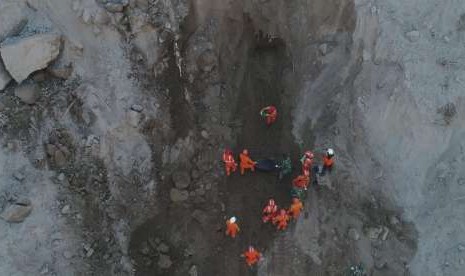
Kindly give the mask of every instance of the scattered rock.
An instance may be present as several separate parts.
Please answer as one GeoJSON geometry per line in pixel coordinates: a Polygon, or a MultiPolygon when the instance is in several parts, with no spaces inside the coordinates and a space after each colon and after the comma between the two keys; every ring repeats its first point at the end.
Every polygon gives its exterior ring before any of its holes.
{"type": "Polygon", "coordinates": [[[394,216],[394,215],[390,217],[389,220],[389,221],[392,226],[396,226],[400,225],[400,221],[397,216],[394,216]]]}
{"type": "Polygon", "coordinates": [[[363,61],[366,62],[370,61],[371,59],[371,53],[366,50],[363,50],[362,57],[363,61]]]}
{"type": "Polygon", "coordinates": [[[66,259],[70,259],[74,257],[74,254],[70,251],[67,250],[63,252],[63,257],[66,259]]]}
{"type": "Polygon", "coordinates": [[[56,64],[47,68],[47,72],[54,77],[57,78],[65,80],[69,78],[71,75],[73,71],[73,67],[72,63],[69,63],[64,65],[60,64],[56,64]]]}
{"type": "Polygon", "coordinates": [[[13,172],[13,177],[17,180],[21,182],[24,180],[25,180],[26,177],[21,173],[19,172],[15,172],[14,174],[13,172]]]}
{"type": "Polygon", "coordinates": [[[184,190],[180,190],[175,188],[172,188],[170,191],[170,199],[174,202],[181,202],[187,200],[189,196],[188,192],[184,190]]]}
{"type": "Polygon", "coordinates": [[[458,248],[459,251],[461,252],[465,251],[465,246],[463,245],[459,245],[458,248]]]}
{"type": "Polygon", "coordinates": [[[61,210],[61,214],[66,215],[70,213],[70,207],[69,205],[65,205],[61,210]]]}
{"type": "Polygon", "coordinates": [[[26,79],[31,73],[47,67],[58,55],[60,51],[61,40],[61,36],[54,34],[37,34],[32,36],[5,44],[0,49],[0,53],[4,63],[5,67],[12,77],[19,83],[26,79]]]}
{"type": "Polygon", "coordinates": [[[207,131],[206,130],[202,130],[201,132],[201,136],[205,139],[208,140],[209,139],[209,135],[207,131]]]}
{"type": "Polygon", "coordinates": [[[205,186],[206,191],[207,190],[211,190],[212,186],[212,184],[211,183],[207,183],[205,186]]]}
{"type": "Polygon", "coordinates": [[[89,258],[93,255],[94,251],[93,247],[92,249],[91,247],[88,251],[87,249],[86,257],[89,258]]]}
{"type": "Polygon", "coordinates": [[[108,24],[110,21],[111,20],[110,17],[106,11],[102,9],[99,9],[94,16],[94,20],[93,21],[95,24],[104,25],[108,24]]]}
{"type": "Polygon", "coordinates": [[[12,78],[8,72],[6,70],[0,58],[0,91],[1,91],[9,84],[12,79],[12,78]]]}
{"type": "Polygon", "coordinates": [[[113,13],[117,13],[122,12],[125,6],[123,3],[108,3],[105,5],[105,9],[109,12],[113,13]]]}
{"type": "Polygon", "coordinates": [[[311,258],[314,263],[319,266],[320,264],[321,266],[322,262],[318,255],[312,252],[311,251],[310,256],[311,258]]]}
{"type": "Polygon", "coordinates": [[[6,107],[5,106],[1,101],[0,103],[0,112],[5,110],[6,107]]]}
{"type": "Polygon", "coordinates": [[[208,215],[203,211],[199,210],[195,210],[192,214],[192,218],[199,222],[200,224],[200,225],[204,226],[208,225],[208,215]]]}
{"type": "Polygon", "coordinates": [[[380,227],[378,228],[374,227],[370,227],[372,228],[368,228],[366,232],[368,237],[373,240],[378,239],[380,234],[381,234],[382,230],[382,228],[380,227]]]}
{"type": "Polygon", "coordinates": [[[63,182],[66,178],[64,174],[65,173],[60,173],[57,178],[60,182],[63,182]]]}
{"type": "Polygon", "coordinates": [[[44,263],[41,268],[39,273],[41,274],[39,275],[44,275],[49,273],[49,265],[46,263],[44,263]]]}
{"type": "Polygon", "coordinates": [[[142,118],[140,113],[135,111],[131,109],[127,114],[128,116],[128,121],[130,125],[136,128],[138,127],[140,123],[142,118]]]}
{"type": "Polygon", "coordinates": [[[55,164],[56,166],[61,168],[62,167],[66,166],[67,162],[67,160],[66,156],[63,151],[59,150],[56,150],[54,154],[54,158],[55,164]]]}
{"type": "Polygon", "coordinates": [[[184,170],[182,171],[180,171],[173,173],[172,178],[176,188],[181,189],[185,189],[189,187],[191,180],[189,174],[184,170]]]}
{"type": "Polygon", "coordinates": [[[32,210],[32,205],[21,205],[15,204],[10,206],[2,213],[0,217],[6,221],[12,223],[18,223],[22,222],[26,219],[25,218],[29,216],[32,210]]]}
{"type": "Polygon", "coordinates": [[[321,54],[321,55],[325,56],[327,53],[328,49],[328,45],[325,43],[326,44],[322,44],[319,46],[319,50],[321,54]]]}
{"type": "Polygon", "coordinates": [[[407,38],[410,42],[415,42],[419,40],[420,36],[420,32],[416,30],[415,30],[408,32],[405,34],[407,38]]]}
{"type": "Polygon", "coordinates": [[[184,257],[189,257],[193,256],[195,252],[193,248],[189,246],[184,250],[184,257]]]}
{"type": "Polygon", "coordinates": [[[209,50],[208,50],[200,54],[200,55],[197,61],[197,64],[201,71],[202,70],[204,72],[211,72],[216,63],[216,57],[213,51],[209,50]]]}
{"type": "Polygon", "coordinates": [[[189,276],[198,276],[198,271],[196,265],[191,265],[193,266],[189,269],[188,274],[189,272],[189,276]]]}
{"type": "Polygon", "coordinates": [[[140,105],[136,104],[134,104],[131,106],[131,110],[132,110],[136,112],[142,112],[144,108],[140,105]]]}
{"type": "Polygon", "coordinates": [[[201,196],[205,195],[206,192],[205,189],[201,188],[197,188],[199,189],[196,189],[195,193],[197,194],[195,195],[201,196]]]}
{"type": "Polygon", "coordinates": [[[25,83],[16,87],[14,91],[15,96],[19,98],[23,103],[31,105],[35,103],[39,97],[40,93],[40,89],[37,84],[33,83],[25,83]]]}
{"type": "Polygon", "coordinates": [[[360,240],[360,236],[356,229],[352,228],[350,230],[349,228],[348,234],[349,238],[356,241],[360,240]]]}
{"type": "Polygon", "coordinates": [[[141,254],[145,255],[149,255],[150,253],[150,249],[148,243],[144,241],[144,242],[141,243],[140,248],[139,250],[141,254]]]}
{"type": "Polygon", "coordinates": [[[383,233],[381,237],[381,240],[385,241],[386,240],[388,236],[390,231],[387,227],[383,227],[383,233]]]}
{"type": "Polygon", "coordinates": [[[169,248],[168,245],[164,244],[166,243],[161,243],[161,244],[157,246],[157,251],[161,252],[162,253],[167,253],[169,252],[169,248]]]}
{"type": "Polygon", "coordinates": [[[386,267],[387,263],[385,260],[381,259],[382,260],[377,260],[375,261],[375,265],[376,269],[384,269],[382,268],[386,267]]]}
{"type": "Polygon", "coordinates": [[[198,179],[200,177],[200,173],[199,171],[194,169],[193,171],[192,169],[191,175],[193,179],[198,179]]]}
{"type": "Polygon", "coordinates": [[[26,8],[22,3],[22,1],[0,1],[0,43],[6,38],[10,36],[13,36],[19,33],[27,23],[27,19],[26,8]]]}
{"type": "Polygon", "coordinates": [[[162,254],[159,256],[158,265],[159,267],[163,269],[167,269],[171,267],[172,263],[172,262],[169,256],[167,255],[162,254]]]}

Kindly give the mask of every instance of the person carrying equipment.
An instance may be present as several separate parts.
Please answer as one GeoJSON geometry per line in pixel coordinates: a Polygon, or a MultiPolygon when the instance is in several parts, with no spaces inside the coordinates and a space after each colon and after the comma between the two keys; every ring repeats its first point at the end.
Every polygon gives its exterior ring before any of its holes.
{"type": "Polygon", "coordinates": [[[262,212],[263,214],[262,219],[263,223],[267,223],[269,221],[273,221],[274,217],[276,217],[278,211],[278,207],[275,203],[274,199],[270,199],[267,206],[266,205],[262,212]]]}
{"type": "Polygon", "coordinates": [[[223,161],[225,164],[226,175],[229,176],[230,176],[231,172],[235,172],[237,168],[237,164],[235,160],[234,159],[233,153],[231,150],[227,149],[225,149],[223,153],[223,161]]]}
{"type": "Polygon", "coordinates": [[[265,120],[267,125],[269,126],[275,122],[277,118],[277,114],[278,115],[276,107],[272,105],[265,107],[262,110],[261,108],[260,114],[265,120]]]}
{"type": "Polygon", "coordinates": [[[232,216],[229,220],[226,221],[226,235],[228,236],[232,236],[230,237],[235,238],[237,234],[240,230],[240,229],[236,223],[236,217],[232,216]]]}
{"type": "Polygon", "coordinates": [[[285,230],[287,226],[288,222],[290,218],[285,209],[281,209],[279,215],[274,218],[273,220],[274,224],[277,224],[277,230],[285,230]]]}
{"type": "Polygon", "coordinates": [[[293,198],[292,201],[293,201],[289,211],[289,214],[292,215],[293,219],[297,220],[300,214],[303,209],[303,205],[301,201],[297,198],[293,198]]]}
{"type": "Polygon", "coordinates": [[[323,164],[322,171],[320,175],[325,175],[326,170],[327,171],[331,172],[332,168],[334,164],[334,158],[333,160],[334,154],[334,150],[330,148],[328,148],[323,158],[323,164]]]}
{"type": "Polygon", "coordinates": [[[302,157],[301,159],[302,167],[302,173],[305,175],[310,176],[311,171],[314,157],[314,154],[310,151],[306,151],[302,157]]]}
{"type": "Polygon", "coordinates": [[[292,182],[293,186],[297,188],[307,190],[310,181],[310,177],[307,175],[303,174],[296,177],[292,182]]]}
{"type": "Polygon", "coordinates": [[[241,175],[243,175],[245,171],[245,169],[250,169],[253,173],[254,171],[256,162],[252,161],[249,156],[248,154],[248,150],[246,149],[244,149],[242,153],[240,155],[240,165],[241,175]]]}
{"type": "Polygon", "coordinates": [[[258,262],[261,258],[261,253],[254,248],[253,246],[249,246],[248,250],[242,254],[241,253],[241,257],[245,257],[245,260],[248,266],[250,267],[258,262]]]}

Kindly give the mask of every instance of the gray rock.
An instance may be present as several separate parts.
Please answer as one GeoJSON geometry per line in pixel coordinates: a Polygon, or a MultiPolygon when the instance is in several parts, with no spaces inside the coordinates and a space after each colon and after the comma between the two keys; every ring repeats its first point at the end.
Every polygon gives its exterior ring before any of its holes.
{"type": "Polygon", "coordinates": [[[120,3],[108,3],[105,5],[105,9],[109,12],[114,13],[122,12],[124,8],[124,5],[120,3]]]}
{"type": "Polygon", "coordinates": [[[71,210],[70,209],[70,205],[65,205],[61,210],[61,214],[65,215],[69,214],[71,210]]]}
{"type": "Polygon", "coordinates": [[[188,274],[189,272],[189,276],[198,276],[198,271],[196,265],[194,265],[189,269],[188,274]]]}
{"type": "Polygon", "coordinates": [[[24,180],[25,180],[26,177],[20,172],[15,172],[14,174],[13,172],[13,177],[17,180],[21,182],[24,180]]]}
{"type": "Polygon", "coordinates": [[[192,214],[192,218],[196,220],[196,221],[200,223],[200,225],[204,226],[208,225],[208,215],[203,211],[199,210],[195,210],[192,214]]]}
{"type": "Polygon", "coordinates": [[[200,173],[199,171],[194,169],[193,171],[192,169],[191,175],[193,179],[198,179],[200,177],[200,173]]]}
{"type": "Polygon", "coordinates": [[[212,184],[211,183],[207,183],[205,186],[206,191],[207,190],[211,190],[212,186],[212,184]]]}
{"type": "Polygon", "coordinates": [[[67,79],[70,77],[73,71],[73,67],[71,63],[63,65],[64,64],[56,64],[47,68],[47,72],[54,77],[57,78],[66,80],[67,79]]]}
{"type": "Polygon", "coordinates": [[[209,50],[208,50],[200,54],[200,55],[197,61],[197,64],[200,69],[201,70],[205,72],[211,72],[216,63],[216,57],[213,51],[209,50]]]}
{"type": "Polygon", "coordinates": [[[183,170],[184,171],[180,171],[173,173],[172,178],[176,188],[181,189],[185,189],[189,187],[191,180],[189,175],[187,171],[183,170]]]}
{"type": "Polygon", "coordinates": [[[22,1],[0,1],[0,43],[6,38],[18,34],[27,23],[27,19],[26,8],[22,1]]]}
{"type": "Polygon", "coordinates": [[[6,70],[0,58],[0,91],[1,91],[9,84],[12,79],[12,78],[8,72],[6,70]]]}
{"type": "Polygon", "coordinates": [[[142,112],[144,108],[140,105],[136,104],[134,104],[131,106],[131,110],[132,110],[136,112],[142,112]]]}
{"type": "Polygon", "coordinates": [[[25,83],[16,87],[14,91],[15,96],[19,98],[23,103],[31,105],[35,103],[38,99],[40,94],[40,89],[37,84],[33,83],[25,83]]]}
{"type": "Polygon", "coordinates": [[[39,275],[45,275],[49,273],[49,265],[46,263],[44,263],[41,268],[39,273],[41,274],[39,275]]]}
{"type": "Polygon", "coordinates": [[[175,188],[172,188],[170,191],[170,199],[174,202],[181,202],[187,200],[189,196],[189,194],[188,192],[184,190],[180,190],[175,188]]]}
{"type": "Polygon", "coordinates": [[[55,165],[60,168],[66,166],[67,162],[67,160],[66,156],[63,151],[59,150],[57,150],[56,152],[55,150],[54,157],[55,165]]]}
{"type": "Polygon", "coordinates": [[[465,246],[463,245],[459,245],[458,248],[459,251],[461,252],[465,251],[465,246]]]}
{"type": "Polygon", "coordinates": [[[319,50],[321,54],[321,55],[325,56],[327,54],[328,50],[328,45],[326,44],[322,44],[319,46],[319,50]]]}
{"type": "Polygon", "coordinates": [[[381,240],[385,241],[385,239],[386,241],[389,234],[390,231],[389,228],[385,227],[383,227],[383,232],[381,238],[381,240]]]}
{"type": "Polygon", "coordinates": [[[202,130],[201,133],[201,135],[203,138],[208,140],[209,139],[209,135],[207,131],[206,130],[202,130]]]}
{"type": "Polygon", "coordinates": [[[63,257],[66,259],[70,259],[74,257],[74,254],[70,251],[67,250],[63,252],[63,257]]]}
{"type": "Polygon", "coordinates": [[[8,222],[13,223],[19,223],[24,221],[26,217],[28,217],[32,211],[32,205],[26,205],[28,206],[14,204],[14,205],[9,206],[0,216],[3,219],[8,222]]]}
{"type": "Polygon", "coordinates": [[[89,258],[93,255],[94,251],[95,252],[93,248],[89,248],[91,249],[87,250],[86,257],[89,258]]]}
{"type": "Polygon", "coordinates": [[[0,49],[0,53],[4,63],[5,67],[12,77],[19,83],[26,79],[32,72],[46,68],[58,55],[60,51],[61,40],[61,36],[54,34],[37,34],[32,36],[14,41],[3,45],[0,49]]]}
{"type": "Polygon", "coordinates": [[[366,230],[367,235],[369,238],[374,240],[379,238],[380,233],[381,235],[382,229],[381,227],[371,227],[366,230]]]}
{"type": "Polygon", "coordinates": [[[349,228],[348,234],[349,238],[356,241],[360,240],[360,236],[356,229],[352,228],[350,230],[349,228]]]}
{"type": "Polygon", "coordinates": [[[376,269],[384,269],[382,268],[386,267],[387,263],[385,260],[381,259],[382,260],[377,260],[375,261],[375,265],[376,269]]]}
{"type": "Polygon", "coordinates": [[[5,106],[1,101],[0,103],[0,112],[5,110],[6,107],[5,106]]]}
{"type": "Polygon", "coordinates": [[[420,36],[420,32],[416,30],[415,30],[408,32],[405,34],[407,38],[410,42],[415,42],[419,40],[420,36]]]}
{"type": "Polygon", "coordinates": [[[163,269],[167,269],[171,267],[172,266],[172,262],[169,256],[167,255],[162,254],[159,256],[158,265],[159,267],[163,269]]]}
{"type": "Polygon", "coordinates": [[[161,252],[162,253],[167,253],[169,252],[169,248],[168,245],[164,244],[166,243],[161,243],[161,244],[157,246],[157,251],[161,252]]]}
{"type": "Polygon", "coordinates": [[[394,226],[396,226],[400,225],[400,220],[396,217],[398,216],[394,216],[394,215],[390,217],[389,220],[390,224],[394,226]]]}
{"type": "Polygon", "coordinates": [[[64,174],[65,173],[60,173],[57,178],[60,182],[63,182],[66,178],[64,174]]]}

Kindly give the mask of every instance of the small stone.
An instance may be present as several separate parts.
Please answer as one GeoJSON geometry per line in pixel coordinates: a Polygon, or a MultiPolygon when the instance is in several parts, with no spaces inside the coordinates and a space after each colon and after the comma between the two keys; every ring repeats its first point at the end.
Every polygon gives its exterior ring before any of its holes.
{"type": "Polygon", "coordinates": [[[6,107],[5,106],[1,101],[0,103],[0,112],[4,111],[6,107]]]}
{"type": "Polygon", "coordinates": [[[371,59],[371,53],[366,50],[363,50],[362,57],[363,61],[366,62],[370,61],[371,59]]]}
{"type": "Polygon", "coordinates": [[[209,139],[209,135],[207,131],[206,130],[202,130],[201,133],[201,135],[203,138],[208,140],[209,139]]]}
{"type": "Polygon", "coordinates": [[[196,192],[195,191],[191,191],[190,193],[189,191],[189,196],[194,197],[196,196],[196,192]]]}
{"type": "Polygon", "coordinates": [[[53,157],[54,157],[55,153],[56,150],[57,152],[57,147],[55,145],[51,144],[47,144],[45,149],[48,156],[53,157]]]}
{"type": "Polygon", "coordinates": [[[65,215],[70,213],[70,206],[68,205],[66,205],[62,208],[61,213],[61,214],[65,215]]]}
{"type": "Polygon", "coordinates": [[[352,228],[350,230],[349,228],[348,234],[349,238],[356,241],[360,240],[360,236],[356,229],[352,228]]]}
{"type": "Polygon", "coordinates": [[[90,11],[88,9],[84,9],[83,12],[82,16],[83,22],[87,24],[91,22],[91,18],[92,18],[90,11]]]}
{"type": "Polygon", "coordinates": [[[200,188],[196,190],[196,195],[201,196],[205,195],[206,191],[205,193],[205,189],[201,188],[200,188]]]}
{"type": "Polygon", "coordinates": [[[198,271],[196,265],[194,265],[189,269],[188,274],[189,272],[189,276],[198,276],[198,271]]]}
{"type": "Polygon", "coordinates": [[[189,195],[188,191],[176,189],[177,188],[172,188],[170,191],[170,199],[174,202],[180,202],[184,201],[188,199],[189,195]]]}
{"type": "Polygon", "coordinates": [[[141,254],[145,255],[149,255],[150,253],[150,249],[148,243],[144,241],[145,242],[142,242],[140,246],[140,250],[139,250],[141,254]]]}
{"type": "Polygon", "coordinates": [[[197,64],[201,71],[202,70],[203,72],[207,72],[207,73],[212,71],[216,63],[216,56],[213,51],[209,50],[207,50],[201,54],[200,55],[197,61],[197,64]]]}
{"type": "Polygon", "coordinates": [[[132,110],[136,112],[142,112],[144,108],[140,105],[136,104],[135,104],[131,106],[131,110],[132,110]]]}
{"type": "Polygon", "coordinates": [[[158,262],[158,266],[163,269],[167,269],[171,267],[172,266],[172,262],[169,256],[168,255],[160,254],[158,262]]]}
{"type": "Polygon", "coordinates": [[[387,227],[383,227],[383,233],[381,239],[382,240],[384,241],[387,240],[388,235],[390,231],[387,227]]]}
{"type": "Polygon", "coordinates": [[[465,246],[463,245],[459,245],[458,248],[459,251],[461,252],[465,251],[465,246]]]}
{"type": "Polygon", "coordinates": [[[68,79],[71,75],[73,71],[73,67],[72,63],[67,63],[69,64],[56,64],[51,66],[47,68],[47,72],[51,74],[53,77],[65,80],[66,79],[68,79]]]}
{"type": "Polygon", "coordinates": [[[448,36],[444,36],[443,38],[445,43],[449,43],[450,42],[450,38],[448,36]]]}
{"type": "Polygon", "coordinates": [[[40,271],[40,275],[44,275],[48,273],[49,271],[49,265],[46,263],[44,263],[41,268],[40,271]]]}
{"type": "Polygon", "coordinates": [[[118,13],[123,11],[124,7],[122,4],[116,3],[108,3],[105,5],[105,9],[110,12],[113,13],[118,13]]]}
{"type": "Polygon", "coordinates": [[[86,256],[88,258],[89,258],[93,255],[94,251],[94,250],[95,249],[91,248],[87,251],[86,256]]]}
{"type": "Polygon", "coordinates": [[[15,96],[19,98],[23,103],[31,105],[35,103],[38,99],[40,94],[40,90],[36,83],[26,83],[20,85],[15,88],[14,92],[15,96]]]}
{"type": "Polygon", "coordinates": [[[194,169],[191,173],[192,178],[194,179],[198,179],[200,177],[200,173],[199,171],[194,169]]]}
{"type": "Polygon", "coordinates": [[[61,150],[56,150],[54,156],[54,160],[57,167],[64,167],[67,163],[67,159],[65,155],[61,150]]]}
{"type": "Polygon", "coordinates": [[[321,55],[325,56],[327,53],[328,49],[328,45],[325,43],[326,44],[322,44],[319,46],[319,50],[321,54],[321,55]]]}
{"type": "Polygon", "coordinates": [[[409,41],[411,42],[415,42],[419,40],[420,36],[420,32],[416,30],[415,30],[408,32],[405,34],[409,41]]]}
{"type": "Polygon", "coordinates": [[[383,228],[379,228],[371,227],[373,228],[368,228],[367,231],[367,235],[369,238],[374,240],[379,238],[380,233],[381,235],[382,229],[383,228]]]}
{"type": "Polygon", "coordinates": [[[375,266],[377,269],[381,269],[385,267],[387,264],[388,263],[384,260],[378,260],[376,261],[375,262],[375,266]]]}
{"type": "Polygon", "coordinates": [[[21,173],[19,172],[15,172],[14,174],[13,172],[13,177],[17,180],[21,182],[24,180],[25,180],[26,177],[21,173]]]}
{"type": "Polygon", "coordinates": [[[60,182],[63,182],[65,179],[66,178],[64,173],[60,173],[57,178],[60,182]]]}
{"type": "Polygon", "coordinates": [[[26,217],[28,217],[32,211],[32,205],[30,205],[26,206],[22,205],[15,204],[10,206],[2,213],[0,217],[6,221],[12,223],[19,223],[24,221],[26,217]]]}
{"type": "Polygon", "coordinates": [[[172,176],[172,178],[176,188],[181,189],[185,189],[189,187],[191,181],[190,176],[187,171],[177,171],[179,172],[175,172],[172,176]]]}
{"type": "Polygon", "coordinates": [[[168,245],[164,244],[166,243],[161,243],[161,244],[157,246],[157,251],[161,252],[162,253],[167,253],[169,252],[169,248],[168,245]]]}
{"type": "Polygon", "coordinates": [[[190,247],[187,247],[184,251],[184,257],[189,257],[193,256],[195,252],[193,248],[189,246],[190,247]]]}
{"type": "Polygon", "coordinates": [[[212,184],[211,183],[207,183],[205,186],[206,191],[207,190],[211,190],[212,186],[212,184]]]}
{"type": "Polygon", "coordinates": [[[389,219],[390,224],[394,226],[396,226],[400,224],[400,220],[396,217],[398,216],[391,216],[389,219]]]}
{"type": "Polygon", "coordinates": [[[192,218],[196,220],[196,221],[200,223],[200,225],[204,226],[208,225],[208,215],[203,211],[199,210],[195,210],[192,214],[192,218]]]}
{"type": "Polygon", "coordinates": [[[63,253],[63,257],[66,259],[70,259],[74,257],[74,254],[70,251],[66,250],[68,251],[64,251],[63,253]]]}

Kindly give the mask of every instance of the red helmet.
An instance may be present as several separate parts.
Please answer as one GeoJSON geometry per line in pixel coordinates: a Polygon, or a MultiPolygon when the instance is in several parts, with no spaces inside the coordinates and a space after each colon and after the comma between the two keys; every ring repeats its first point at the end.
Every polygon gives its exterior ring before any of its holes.
{"type": "Polygon", "coordinates": [[[313,152],[309,151],[306,151],[305,154],[305,156],[311,159],[315,158],[314,157],[314,156],[313,152]]]}
{"type": "Polygon", "coordinates": [[[295,197],[291,200],[295,203],[300,201],[299,200],[299,199],[295,197]]]}
{"type": "Polygon", "coordinates": [[[245,149],[241,152],[245,155],[248,155],[248,151],[249,150],[245,149]]]}
{"type": "Polygon", "coordinates": [[[285,209],[281,209],[280,211],[280,215],[285,215],[286,214],[286,210],[285,209]]]}
{"type": "Polygon", "coordinates": [[[270,206],[275,206],[275,202],[274,199],[270,199],[268,203],[270,206]]]}

